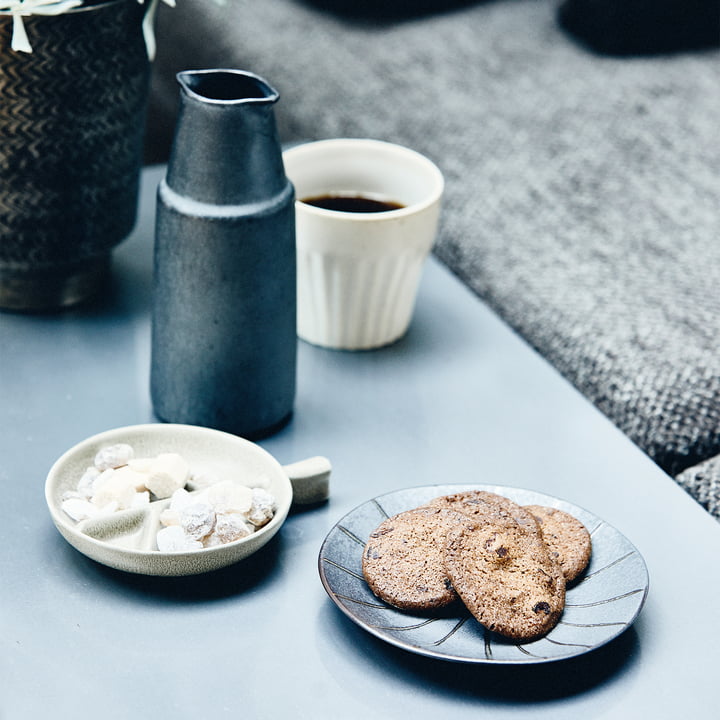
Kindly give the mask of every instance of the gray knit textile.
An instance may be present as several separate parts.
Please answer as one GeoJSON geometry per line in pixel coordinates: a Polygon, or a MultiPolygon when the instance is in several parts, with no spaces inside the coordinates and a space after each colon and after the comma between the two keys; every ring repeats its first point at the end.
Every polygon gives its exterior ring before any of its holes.
{"type": "MultiPolygon", "coordinates": [[[[158,18],[159,55],[156,64],[149,136],[159,150],[172,127],[177,93],[174,71],[191,67],[240,67],[262,75],[281,92],[277,113],[283,140],[365,136],[401,143],[428,155],[441,167],[448,183],[436,255],[669,474],[673,475],[720,452],[720,133],[720,53],[711,51],[645,58],[602,58],[579,46],[557,26],[554,3],[540,0],[495,0],[444,13],[390,22],[363,23],[334,15],[297,0],[228,0],[224,6],[208,0],[179,0],[175,11],[163,7],[158,18]]],[[[682,484],[702,502],[707,475],[682,474],[682,484]]],[[[708,507],[720,516],[716,500],[708,507]]]]}
{"type": "Polygon", "coordinates": [[[720,519],[720,456],[716,456],[682,472],[676,478],[679,484],[698,500],[713,516],[720,519]]]}

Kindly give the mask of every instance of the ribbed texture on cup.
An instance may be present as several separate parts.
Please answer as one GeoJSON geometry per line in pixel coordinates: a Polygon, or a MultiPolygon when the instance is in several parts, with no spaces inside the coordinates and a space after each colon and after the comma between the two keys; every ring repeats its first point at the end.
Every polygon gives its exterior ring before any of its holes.
{"type": "Polygon", "coordinates": [[[400,338],[408,328],[414,307],[422,266],[426,253],[416,252],[381,258],[360,259],[356,257],[329,256],[321,253],[305,252],[298,254],[298,336],[311,343],[337,349],[355,350],[376,348],[390,343],[400,338]]]}

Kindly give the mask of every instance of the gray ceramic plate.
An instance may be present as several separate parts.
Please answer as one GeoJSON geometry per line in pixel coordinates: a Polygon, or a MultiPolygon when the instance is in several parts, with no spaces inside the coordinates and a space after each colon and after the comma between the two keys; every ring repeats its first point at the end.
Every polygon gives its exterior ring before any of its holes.
{"type": "Polygon", "coordinates": [[[643,606],[649,587],[648,573],[642,556],[622,534],[593,514],[567,502],[537,492],[510,487],[477,485],[436,485],[399,490],[373,499],[357,507],[338,522],[326,537],[319,554],[319,571],[322,582],[330,597],[349,618],[376,637],[414,653],[458,662],[511,664],[548,662],[580,655],[608,643],[631,625],[643,606]],[[480,489],[505,495],[519,504],[537,504],[555,507],[570,513],[580,520],[590,531],[593,543],[592,557],[586,572],[567,590],[565,610],[558,625],[546,636],[530,643],[518,644],[485,630],[461,605],[434,616],[409,613],[395,609],[376,598],[363,579],[361,564],[363,549],[370,533],[387,517],[423,504],[435,497],[469,489],[480,489]]]}

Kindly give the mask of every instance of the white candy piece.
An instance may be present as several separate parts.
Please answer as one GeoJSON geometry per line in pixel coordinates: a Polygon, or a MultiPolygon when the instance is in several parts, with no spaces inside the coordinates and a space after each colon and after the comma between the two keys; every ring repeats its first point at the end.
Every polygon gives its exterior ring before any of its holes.
{"type": "Polygon", "coordinates": [[[110,480],[115,474],[115,469],[106,469],[100,473],[92,482],[84,486],[87,492],[89,493],[87,497],[92,503],[95,495],[103,485],[110,481],[110,480]]]}
{"type": "Polygon", "coordinates": [[[162,511],[159,517],[160,523],[165,526],[180,525],[180,511],[184,508],[202,500],[198,496],[191,495],[186,489],[182,488],[175,491],[171,497],[169,506],[162,511]]]}
{"type": "Polygon", "coordinates": [[[115,475],[121,477],[134,487],[137,492],[142,492],[147,490],[146,484],[148,477],[148,475],[133,469],[129,466],[124,466],[115,470],[115,475]]]}
{"type": "Polygon", "coordinates": [[[251,509],[253,501],[253,492],[251,488],[236,483],[231,481],[223,481],[211,486],[206,491],[207,502],[213,506],[218,513],[248,513],[251,509]]]}
{"type": "Polygon", "coordinates": [[[198,502],[183,508],[180,512],[180,525],[183,531],[191,538],[195,540],[201,540],[212,532],[214,527],[216,518],[214,510],[209,504],[198,502]]]}
{"type": "Polygon", "coordinates": [[[276,504],[274,496],[265,490],[260,488],[254,488],[252,491],[252,506],[246,518],[257,528],[261,527],[271,520],[274,515],[276,508],[276,504]]]}
{"type": "Polygon", "coordinates": [[[271,482],[270,477],[266,475],[257,475],[250,481],[246,483],[252,488],[256,488],[269,489],[271,482]]]}
{"type": "Polygon", "coordinates": [[[99,508],[98,512],[98,516],[104,516],[112,514],[120,509],[119,505],[117,501],[113,500],[104,505],[99,508]]]}
{"type": "Polygon", "coordinates": [[[181,488],[172,493],[169,508],[175,511],[179,511],[188,506],[200,501],[198,497],[193,495],[184,488],[181,488]]]}
{"type": "Polygon", "coordinates": [[[103,507],[113,502],[117,503],[118,509],[126,509],[132,506],[136,494],[135,473],[129,474],[114,470],[107,470],[95,481],[94,490],[91,502],[98,507],[103,507]]]}
{"type": "Polygon", "coordinates": [[[147,475],[145,485],[153,494],[158,499],[170,497],[176,490],[184,488],[189,478],[189,466],[183,457],[175,453],[162,453],[155,458],[150,471],[147,475]]]}
{"type": "Polygon", "coordinates": [[[153,463],[155,462],[155,458],[141,457],[143,458],[134,458],[128,461],[128,466],[135,471],[141,473],[147,473],[151,472],[153,463]]]}
{"type": "Polygon", "coordinates": [[[77,490],[80,494],[89,499],[92,497],[93,493],[94,484],[101,475],[101,471],[94,466],[90,466],[86,470],[78,482],[77,486],[77,490]]]}
{"type": "Polygon", "coordinates": [[[158,531],[156,539],[159,552],[175,552],[191,550],[202,548],[202,543],[187,536],[180,526],[169,526],[158,531]]]}
{"type": "Polygon", "coordinates": [[[136,492],[131,505],[132,508],[139,508],[150,504],[150,496],[149,491],[145,490],[146,491],[136,492]]]}
{"type": "Polygon", "coordinates": [[[192,474],[190,480],[194,489],[199,490],[207,489],[209,487],[219,482],[219,479],[214,473],[204,471],[202,472],[192,474]]]}
{"type": "Polygon", "coordinates": [[[92,484],[92,495],[98,490],[100,486],[114,476],[116,469],[109,468],[101,472],[95,479],[92,484]]]}
{"type": "Polygon", "coordinates": [[[170,508],[166,508],[160,513],[159,518],[159,522],[164,526],[180,526],[180,515],[179,511],[173,510],[170,508]]]}
{"type": "Polygon", "coordinates": [[[68,498],[61,503],[61,507],[66,514],[75,521],[78,522],[98,515],[100,511],[98,507],[92,504],[89,500],[82,498],[68,498]]]}
{"type": "Polygon", "coordinates": [[[96,455],[94,461],[95,467],[101,471],[109,469],[116,468],[126,465],[134,455],[134,450],[129,444],[119,443],[114,445],[103,447],[96,455]]]}
{"type": "Polygon", "coordinates": [[[204,541],[204,546],[209,547],[229,543],[247,536],[254,532],[254,527],[246,522],[244,515],[237,513],[230,514],[217,514],[216,519],[215,526],[212,532],[204,541]]]}

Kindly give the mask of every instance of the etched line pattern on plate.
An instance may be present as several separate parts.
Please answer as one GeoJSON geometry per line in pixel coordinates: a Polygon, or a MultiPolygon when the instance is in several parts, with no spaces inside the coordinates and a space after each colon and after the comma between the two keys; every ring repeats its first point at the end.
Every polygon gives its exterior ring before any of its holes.
{"type": "Polygon", "coordinates": [[[606,571],[632,557],[634,557],[635,553],[631,551],[624,555],[612,561],[606,565],[583,576],[583,581],[588,580],[596,576],[601,573],[606,571]]]}
{"type": "Polygon", "coordinates": [[[608,604],[645,592],[645,588],[638,588],[609,598],[587,603],[566,603],[565,607],[578,608],[586,608],[599,606],[608,604]]]}

